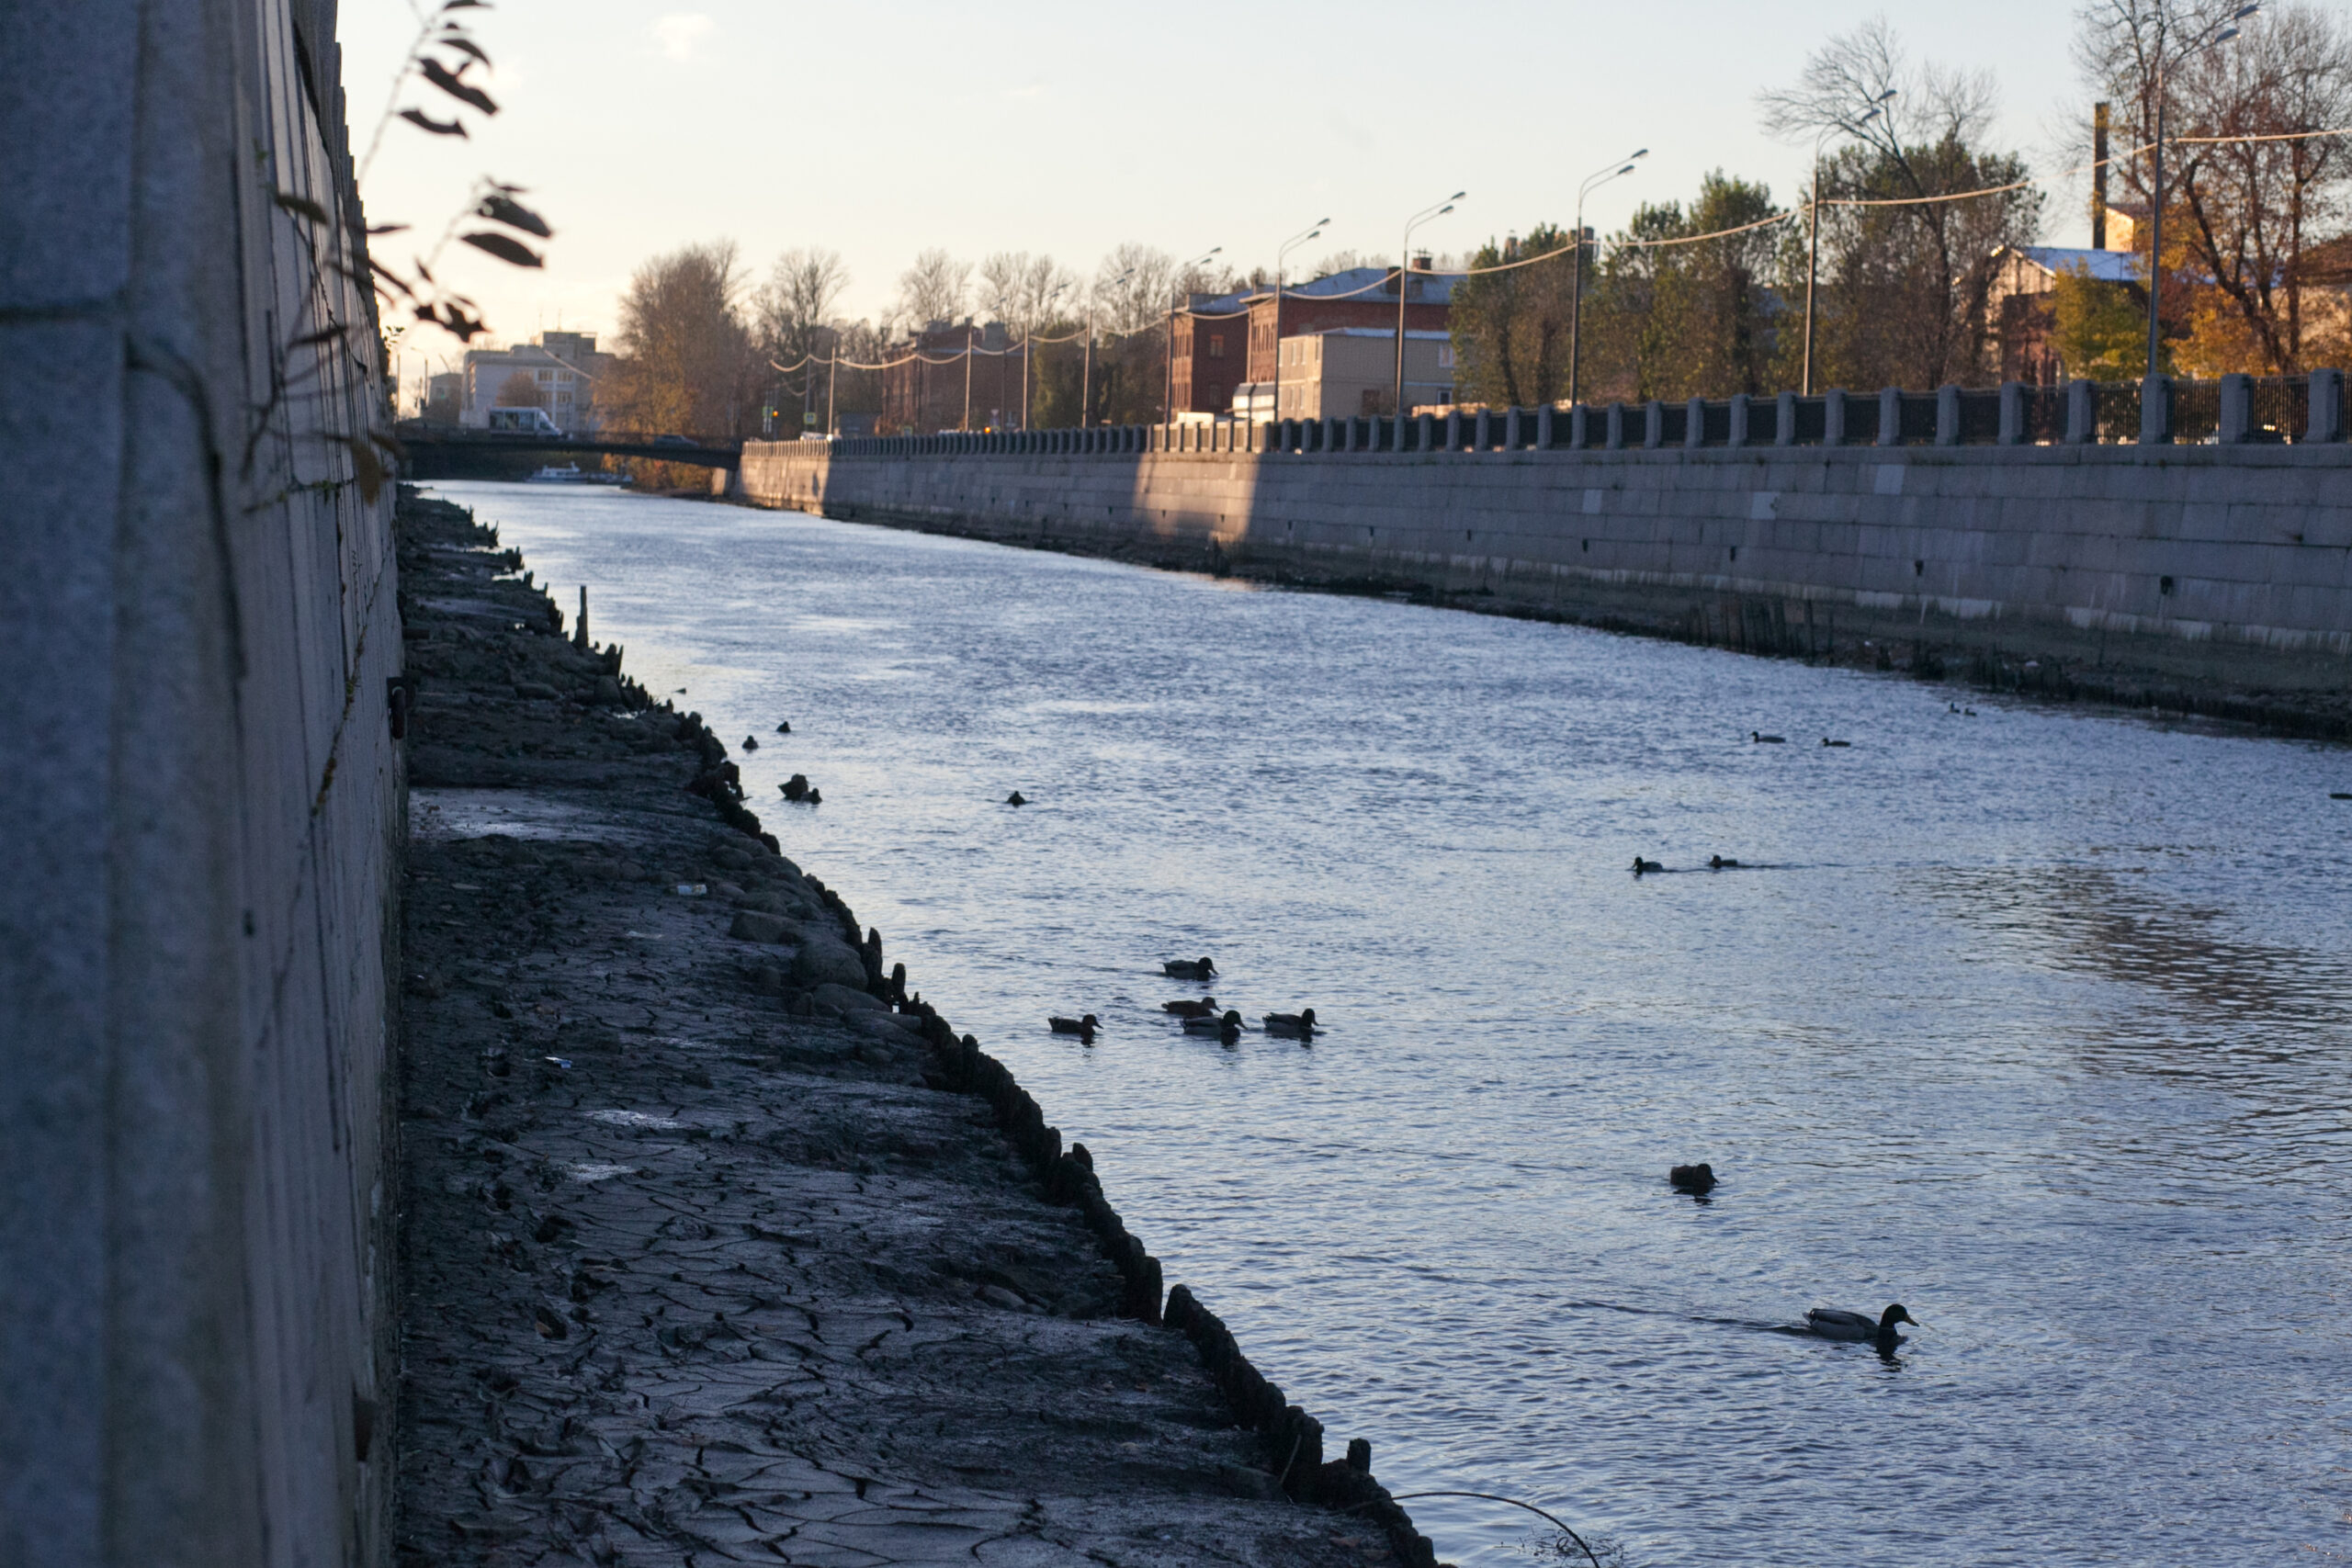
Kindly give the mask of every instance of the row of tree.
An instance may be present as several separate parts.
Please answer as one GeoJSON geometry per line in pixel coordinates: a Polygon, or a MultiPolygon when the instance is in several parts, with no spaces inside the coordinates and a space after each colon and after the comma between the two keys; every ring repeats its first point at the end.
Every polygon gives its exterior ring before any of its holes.
{"type": "MultiPolygon", "coordinates": [[[[1996,309],[2006,253],[2035,241],[2046,207],[2020,153],[1988,147],[1996,98],[1988,77],[1912,64],[1883,20],[1829,42],[1791,86],[1758,97],[1765,130],[1815,152],[1816,217],[1776,205],[1765,185],[1715,171],[1690,200],[1646,204],[1607,243],[1577,246],[1553,222],[1479,251],[1474,267],[1551,258],[1464,278],[1453,311],[1462,397],[1521,406],[1578,395],[1594,401],[1773,392],[1810,378],[1815,388],[1991,383],[2025,334],[2056,355],[2066,375],[2129,377],[2143,363],[2145,286],[2064,276],[2052,294],[1996,309]]],[[[2159,298],[2169,365],[2179,373],[2289,372],[2352,355],[2352,240],[2344,239],[2352,161],[2338,139],[2296,134],[2352,124],[2352,34],[2332,16],[2289,0],[2224,44],[2199,48],[2230,22],[2236,0],[2089,0],[2078,16],[2075,52],[2088,94],[2117,107],[2109,185],[2147,261],[2157,79],[2166,82],[2167,163],[2159,298]]],[[[1187,297],[1269,281],[1128,243],[1084,277],[1046,255],[999,252],[975,264],[930,249],[900,276],[896,300],[876,319],[843,320],[838,306],[851,280],[838,254],[818,247],[787,252],[756,282],[729,242],[656,256],[638,270],[622,302],[616,368],[598,394],[609,424],[716,436],[792,432],[826,415],[882,412],[881,372],[800,366],[812,357],[875,365],[917,349],[954,354],[974,319],[1003,322],[1008,346],[1030,345],[1025,411],[1032,424],[1154,420],[1163,408],[1169,310],[1187,297]]],[[[1364,263],[1342,253],[1301,271],[1303,277],[1364,263]]]]}
{"type": "MultiPolygon", "coordinates": [[[[2033,243],[2045,206],[2018,153],[1985,147],[1995,98],[1988,78],[1909,65],[1892,29],[1875,21],[1815,54],[1795,86],[1760,96],[1765,129],[1784,140],[1820,148],[1818,235],[1804,209],[1783,210],[1764,186],[1714,172],[1690,203],[1645,204],[1609,243],[1583,247],[1581,333],[1575,332],[1577,256],[1566,231],[1548,223],[1478,253],[1477,267],[1558,251],[1558,260],[1466,277],[1455,294],[1454,330],[1464,400],[1527,404],[1567,397],[1573,336],[1576,393],[1592,401],[1771,392],[1802,384],[1809,355],[1815,388],[1990,384],[2024,338],[2053,350],[2066,376],[2135,377],[2144,366],[2146,288],[2071,273],[2045,299],[1994,308],[2007,249],[2033,243]]],[[[2331,15],[2290,3],[2223,44],[2191,48],[2232,21],[2236,0],[2096,0],[2079,14],[2075,54],[2092,96],[2117,106],[2109,177],[2118,213],[2129,215],[2146,277],[2154,130],[2158,65],[2167,80],[2164,251],[2157,272],[2166,367],[2177,374],[2285,373],[2352,357],[2352,242],[2344,239],[2352,164],[2338,138],[2298,134],[2352,124],[2352,37],[2331,15]]],[[[2091,159],[2087,113],[2080,162],[2091,159]]]]}

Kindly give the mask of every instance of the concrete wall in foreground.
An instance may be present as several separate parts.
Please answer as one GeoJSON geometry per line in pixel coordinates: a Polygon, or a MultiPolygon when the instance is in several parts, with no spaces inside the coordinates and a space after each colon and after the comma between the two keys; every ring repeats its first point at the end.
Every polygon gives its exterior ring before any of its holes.
{"type": "Polygon", "coordinates": [[[401,658],[387,494],[364,494],[347,446],[380,402],[373,301],[331,264],[351,255],[358,214],[351,188],[332,0],[96,0],[15,17],[0,97],[0,818],[8,836],[0,885],[0,1562],[17,1568],[372,1563],[386,1560],[390,1358],[385,1075],[394,861],[404,806],[385,691],[401,658]]]}
{"type": "Polygon", "coordinates": [[[845,517],[967,531],[1014,542],[1068,542],[1192,565],[1266,566],[1326,581],[1396,581],[1679,630],[1698,617],[1766,610],[1782,648],[1828,637],[1924,637],[1963,643],[2041,638],[2071,648],[2114,639],[2188,665],[2257,664],[2264,678],[2342,682],[2352,657],[2352,446],[2078,446],[1260,453],[954,454],[907,457],[836,456],[811,443],[747,446],[741,482],[751,500],[845,517]]]}

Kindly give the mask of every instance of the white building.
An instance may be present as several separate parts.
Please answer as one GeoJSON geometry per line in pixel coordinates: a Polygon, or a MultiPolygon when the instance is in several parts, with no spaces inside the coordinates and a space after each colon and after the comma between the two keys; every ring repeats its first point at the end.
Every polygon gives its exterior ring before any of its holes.
{"type": "MultiPolygon", "coordinates": [[[[1237,389],[1233,407],[1237,416],[1261,421],[1275,417],[1309,420],[1358,417],[1379,412],[1393,406],[1396,375],[1395,330],[1384,328],[1340,327],[1283,337],[1278,349],[1279,402],[1271,385],[1252,383],[1237,389]]],[[[1404,401],[1408,412],[1418,407],[1452,402],[1454,393],[1455,355],[1450,333],[1441,330],[1408,330],[1406,334],[1404,401]]]]}
{"type": "Polygon", "coordinates": [[[464,358],[459,421],[464,427],[487,428],[492,408],[537,408],[544,410],[556,427],[570,434],[596,430],[594,388],[613,356],[597,352],[594,333],[551,332],[540,333],[537,343],[498,350],[469,350],[464,358]]]}

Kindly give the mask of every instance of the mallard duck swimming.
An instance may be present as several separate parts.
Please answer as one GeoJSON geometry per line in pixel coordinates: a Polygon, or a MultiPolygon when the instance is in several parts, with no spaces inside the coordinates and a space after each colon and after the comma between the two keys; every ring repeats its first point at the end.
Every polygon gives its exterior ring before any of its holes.
{"type": "Polygon", "coordinates": [[[1820,742],[1824,748],[1850,748],[1851,742],[1844,739],[1833,739],[1825,736],[1820,742]]]}
{"type": "Polygon", "coordinates": [[[1196,1000],[1182,998],[1162,1002],[1163,1010],[1182,1019],[1215,1017],[1218,1010],[1214,997],[1205,996],[1196,1000]]]}
{"type": "Polygon", "coordinates": [[[1664,869],[1662,863],[1644,859],[1637,854],[1634,860],[1632,867],[1633,874],[1637,876],[1648,873],[1661,873],[1664,869]]]}
{"type": "Polygon", "coordinates": [[[1882,1353],[1891,1352],[1904,1338],[1896,1334],[1894,1325],[1899,1323],[1923,1327],[1901,1303],[1890,1304],[1876,1321],[1867,1315],[1840,1309],[1815,1308],[1806,1313],[1807,1328],[1815,1335],[1835,1340],[1853,1342],[1872,1341],[1882,1353]]]}
{"type": "Polygon", "coordinates": [[[1163,962],[1163,971],[1169,977],[1200,980],[1212,979],[1216,974],[1216,966],[1209,957],[1204,956],[1193,961],[1174,960],[1163,962]]]}
{"type": "Polygon", "coordinates": [[[1670,1168],[1669,1182],[1678,1190],[1695,1196],[1704,1196],[1718,1184],[1711,1165],[1701,1163],[1694,1165],[1680,1165],[1670,1168]]]}
{"type": "Polygon", "coordinates": [[[1711,870],[1718,870],[1729,868],[1739,868],[1740,863],[1736,859],[1724,857],[1718,854],[1711,856],[1709,865],[1711,870]]]}
{"type": "Polygon", "coordinates": [[[1296,1013],[1273,1013],[1263,1016],[1262,1022],[1268,1034],[1290,1037],[1311,1037],[1317,1026],[1315,1009],[1308,1007],[1296,1013]]]}
{"type": "Polygon", "coordinates": [[[759,747],[759,743],[755,736],[747,734],[742,744],[742,750],[756,750],[759,747]]]}
{"type": "Polygon", "coordinates": [[[1090,1012],[1076,1020],[1058,1016],[1049,1017],[1049,1029],[1057,1034],[1073,1034],[1090,1040],[1100,1026],[1096,1015],[1090,1012]]]}
{"type": "Polygon", "coordinates": [[[789,721],[780,721],[774,733],[782,734],[791,734],[791,728],[789,721]]]}
{"type": "Polygon", "coordinates": [[[1009,795],[1004,804],[1012,807],[1022,807],[1027,804],[1024,796],[1016,789],[1009,795]]]}
{"type": "Polygon", "coordinates": [[[1228,1040],[1238,1038],[1242,1027],[1242,1019],[1238,1010],[1228,1010],[1219,1016],[1188,1017],[1182,1020],[1182,1029],[1189,1033],[1218,1035],[1228,1040]]]}
{"type": "Polygon", "coordinates": [[[1785,743],[1785,738],[1778,735],[1770,735],[1751,730],[1751,743],[1785,743]]]}

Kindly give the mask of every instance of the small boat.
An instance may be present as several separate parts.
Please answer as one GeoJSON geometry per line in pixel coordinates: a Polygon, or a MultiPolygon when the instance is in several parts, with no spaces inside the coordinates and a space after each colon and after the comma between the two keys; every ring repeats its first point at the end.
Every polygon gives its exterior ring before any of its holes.
{"type": "Polygon", "coordinates": [[[575,463],[568,463],[560,467],[551,465],[543,467],[531,475],[526,482],[538,483],[574,483],[582,481],[585,476],[575,463]]]}
{"type": "Polygon", "coordinates": [[[1182,998],[1162,1002],[1163,1010],[1182,1019],[1207,1018],[1216,1016],[1218,1010],[1215,998],[1205,996],[1196,1000],[1182,998]]]}
{"type": "Polygon", "coordinates": [[[1209,957],[1204,956],[1193,961],[1174,960],[1163,962],[1163,972],[1170,977],[1204,981],[1215,977],[1216,966],[1209,957]]]}

